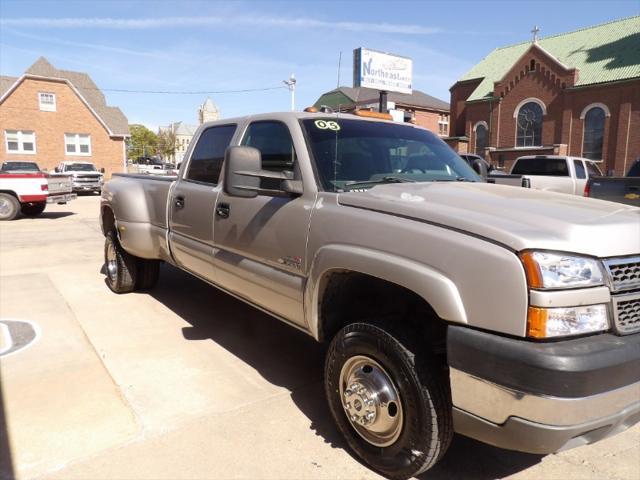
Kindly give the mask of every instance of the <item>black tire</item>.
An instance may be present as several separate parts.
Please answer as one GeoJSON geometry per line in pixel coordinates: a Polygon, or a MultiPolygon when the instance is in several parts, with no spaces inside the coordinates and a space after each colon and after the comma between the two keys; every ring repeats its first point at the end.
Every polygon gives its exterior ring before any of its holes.
{"type": "Polygon", "coordinates": [[[20,211],[20,203],[13,195],[5,193],[0,193],[0,221],[6,221],[13,220],[17,215],[20,211]]]}
{"type": "Polygon", "coordinates": [[[150,290],[157,284],[159,277],[159,271],[160,261],[138,258],[138,264],[135,290],[150,290]]]}
{"type": "Polygon", "coordinates": [[[23,215],[30,217],[34,217],[39,215],[43,213],[46,207],[46,202],[39,202],[41,203],[30,204],[32,205],[26,204],[21,205],[21,211],[23,215]]]}
{"type": "Polygon", "coordinates": [[[347,326],[337,333],[330,345],[325,364],[325,391],[334,420],[350,447],[368,466],[389,478],[404,479],[420,474],[435,465],[449,447],[453,434],[452,410],[449,384],[444,366],[431,355],[423,353],[426,347],[418,348],[405,339],[401,340],[384,329],[368,323],[355,323],[347,326]],[[394,443],[387,446],[374,445],[360,435],[349,419],[342,404],[340,380],[343,367],[348,360],[361,356],[368,357],[383,367],[399,393],[402,411],[401,429],[394,443]]]}
{"type": "Polygon", "coordinates": [[[138,258],[126,252],[121,246],[117,238],[115,231],[111,231],[106,234],[104,253],[106,273],[106,282],[109,288],[114,292],[119,294],[131,292],[135,290],[138,270],[138,258]]]}

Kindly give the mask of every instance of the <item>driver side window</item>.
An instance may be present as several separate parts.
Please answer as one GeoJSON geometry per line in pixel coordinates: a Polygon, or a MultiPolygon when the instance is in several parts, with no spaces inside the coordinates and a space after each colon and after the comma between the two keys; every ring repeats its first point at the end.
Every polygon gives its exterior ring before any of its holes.
{"type": "Polygon", "coordinates": [[[262,162],[262,169],[281,172],[282,171],[293,170],[296,159],[296,155],[291,136],[288,128],[284,123],[273,121],[259,121],[249,125],[242,142],[242,145],[254,147],[261,152],[262,162]]]}
{"type": "MultiPolygon", "coordinates": [[[[262,169],[276,172],[293,171],[296,160],[296,154],[291,135],[288,128],[284,123],[276,121],[258,121],[250,124],[246,132],[242,141],[242,145],[256,148],[260,151],[262,160],[262,169]]],[[[261,188],[268,189],[280,189],[280,180],[272,179],[261,179],[261,188]]]]}

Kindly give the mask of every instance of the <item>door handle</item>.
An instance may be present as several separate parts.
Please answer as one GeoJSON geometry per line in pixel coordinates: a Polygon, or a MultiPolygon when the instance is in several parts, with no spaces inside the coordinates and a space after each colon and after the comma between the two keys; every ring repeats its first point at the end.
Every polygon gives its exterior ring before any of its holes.
{"type": "Polygon", "coordinates": [[[185,200],[183,196],[176,196],[174,200],[174,204],[176,208],[180,209],[184,208],[185,204],[185,200]]]}
{"type": "Polygon", "coordinates": [[[216,214],[221,217],[224,218],[228,218],[230,213],[230,205],[226,203],[220,203],[216,208],[216,214]]]}

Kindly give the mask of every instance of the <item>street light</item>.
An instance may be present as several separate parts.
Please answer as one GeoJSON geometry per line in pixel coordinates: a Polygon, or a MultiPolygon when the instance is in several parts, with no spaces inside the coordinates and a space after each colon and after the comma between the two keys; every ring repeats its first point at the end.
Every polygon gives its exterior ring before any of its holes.
{"type": "Polygon", "coordinates": [[[296,79],[293,73],[290,76],[289,80],[283,80],[283,82],[288,88],[291,93],[291,111],[295,111],[295,95],[296,79]]]}

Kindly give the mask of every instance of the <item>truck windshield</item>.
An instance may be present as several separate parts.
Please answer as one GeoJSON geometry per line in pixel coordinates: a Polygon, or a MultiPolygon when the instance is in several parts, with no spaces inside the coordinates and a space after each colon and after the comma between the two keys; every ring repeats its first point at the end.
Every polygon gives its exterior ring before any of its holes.
{"type": "Polygon", "coordinates": [[[65,170],[68,171],[96,171],[96,167],[92,164],[78,163],[74,163],[72,164],[66,165],[65,170]]]}
{"type": "Polygon", "coordinates": [[[372,187],[378,183],[441,181],[480,181],[480,177],[446,144],[429,131],[405,125],[333,117],[324,119],[305,119],[302,123],[307,135],[313,157],[323,188],[327,191],[338,192],[372,187]]]}
{"type": "Polygon", "coordinates": [[[33,162],[19,162],[4,162],[1,167],[0,171],[5,172],[40,172],[39,168],[37,164],[33,162]]]}

